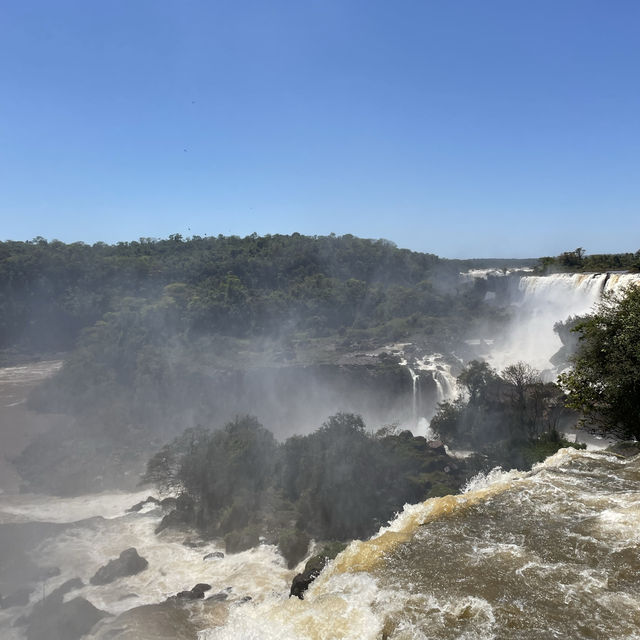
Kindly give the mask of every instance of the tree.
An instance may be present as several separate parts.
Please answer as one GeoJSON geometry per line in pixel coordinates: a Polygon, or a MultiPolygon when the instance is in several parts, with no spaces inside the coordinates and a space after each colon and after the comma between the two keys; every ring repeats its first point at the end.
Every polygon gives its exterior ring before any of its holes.
{"type": "Polygon", "coordinates": [[[629,287],[621,297],[605,296],[595,313],[577,325],[574,330],[581,334],[577,352],[573,359],[573,370],[560,375],[559,382],[567,393],[567,406],[582,412],[581,424],[595,432],[631,439],[640,439],[640,286],[629,287]]]}
{"type": "Polygon", "coordinates": [[[466,366],[457,378],[458,383],[466,389],[469,395],[469,399],[472,404],[477,404],[488,396],[488,392],[490,388],[495,386],[499,379],[496,372],[487,362],[483,361],[473,360],[466,366]]]}

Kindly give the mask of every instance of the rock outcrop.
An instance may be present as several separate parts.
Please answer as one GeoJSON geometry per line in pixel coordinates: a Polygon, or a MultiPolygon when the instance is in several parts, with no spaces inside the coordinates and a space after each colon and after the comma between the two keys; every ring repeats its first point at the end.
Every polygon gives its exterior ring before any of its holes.
{"type": "Polygon", "coordinates": [[[138,554],[137,550],[134,547],[124,550],[117,559],[112,560],[106,565],[100,568],[90,580],[92,585],[103,585],[108,584],[120,578],[137,574],[144,570],[148,567],[148,562],[138,554]]]}

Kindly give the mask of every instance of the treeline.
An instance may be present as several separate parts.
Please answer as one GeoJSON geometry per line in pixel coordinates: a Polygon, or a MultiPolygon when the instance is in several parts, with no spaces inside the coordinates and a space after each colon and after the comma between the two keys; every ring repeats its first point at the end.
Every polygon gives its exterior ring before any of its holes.
{"type": "Polygon", "coordinates": [[[407,503],[414,503],[430,497],[457,492],[466,476],[463,464],[448,457],[441,445],[432,448],[423,437],[415,437],[408,431],[397,433],[392,429],[384,429],[375,434],[368,432],[358,415],[340,413],[331,417],[313,434],[288,438],[282,445],[251,416],[238,418],[218,430],[190,429],[161,450],[150,460],[144,480],[182,492],[175,511],[166,518],[160,529],[171,524],[196,524],[206,536],[224,536],[228,552],[256,545],[260,536],[277,544],[293,564],[303,557],[311,537],[320,540],[346,540],[370,536],[407,503]]]}
{"type": "Polygon", "coordinates": [[[566,251],[555,257],[540,257],[538,270],[543,273],[572,272],[596,272],[621,270],[635,272],[640,272],[640,250],[633,253],[603,254],[593,254],[589,255],[580,247],[572,251],[566,251]]]}
{"type": "Polygon", "coordinates": [[[180,322],[181,330],[202,334],[216,333],[240,337],[287,332],[296,327],[313,335],[324,335],[351,329],[367,330],[403,317],[406,321],[388,330],[396,333],[431,324],[430,319],[454,314],[479,303],[475,300],[460,301],[452,295],[458,271],[487,261],[448,261],[427,253],[399,249],[390,241],[361,239],[353,236],[306,236],[295,233],[291,235],[194,237],[186,239],[176,234],[160,241],[148,238],[112,245],[75,243],[69,244],[37,238],[30,242],[0,241],[0,350],[13,347],[36,352],[71,349],[82,329],[93,325],[108,312],[118,313],[128,298],[173,308],[165,322],[180,322]]]}

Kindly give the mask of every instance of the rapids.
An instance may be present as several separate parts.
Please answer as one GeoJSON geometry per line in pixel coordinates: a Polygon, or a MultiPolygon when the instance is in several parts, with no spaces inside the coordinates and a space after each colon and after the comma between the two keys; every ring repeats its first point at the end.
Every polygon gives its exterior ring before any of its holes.
{"type": "Polygon", "coordinates": [[[303,602],[284,595],[231,611],[225,624],[200,633],[201,640],[260,639],[285,638],[315,640],[332,638],[416,640],[491,639],[589,638],[626,639],[640,638],[640,549],[640,457],[624,461],[612,455],[565,449],[527,473],[494,471],[486,477],[476,478],[464,493],[408,506],[390,525],[369,541],[353,543],[331,563],[311,587],[303,602]]]}

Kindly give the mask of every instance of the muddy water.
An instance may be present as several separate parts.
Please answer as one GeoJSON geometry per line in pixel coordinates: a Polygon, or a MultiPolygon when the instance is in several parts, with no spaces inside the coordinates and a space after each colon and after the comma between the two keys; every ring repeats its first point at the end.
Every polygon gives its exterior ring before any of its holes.
{"type": "Polygon", "coordinates": [[[232,611],[226,623],[201,634],[207,640],[239,638],[286,638],[323,639],[330,638],[419,640],[488,639],[640,639],[640,457],[627,462],[601,453],[563,450],[529,473],[494,473],[478,480],[462,495],[435,499],[408,508],[386,529],[371,541],[353,543],[325,572],[311,588],[304,602],[281,599],[264,602],[242,611],[232,611]]]}

